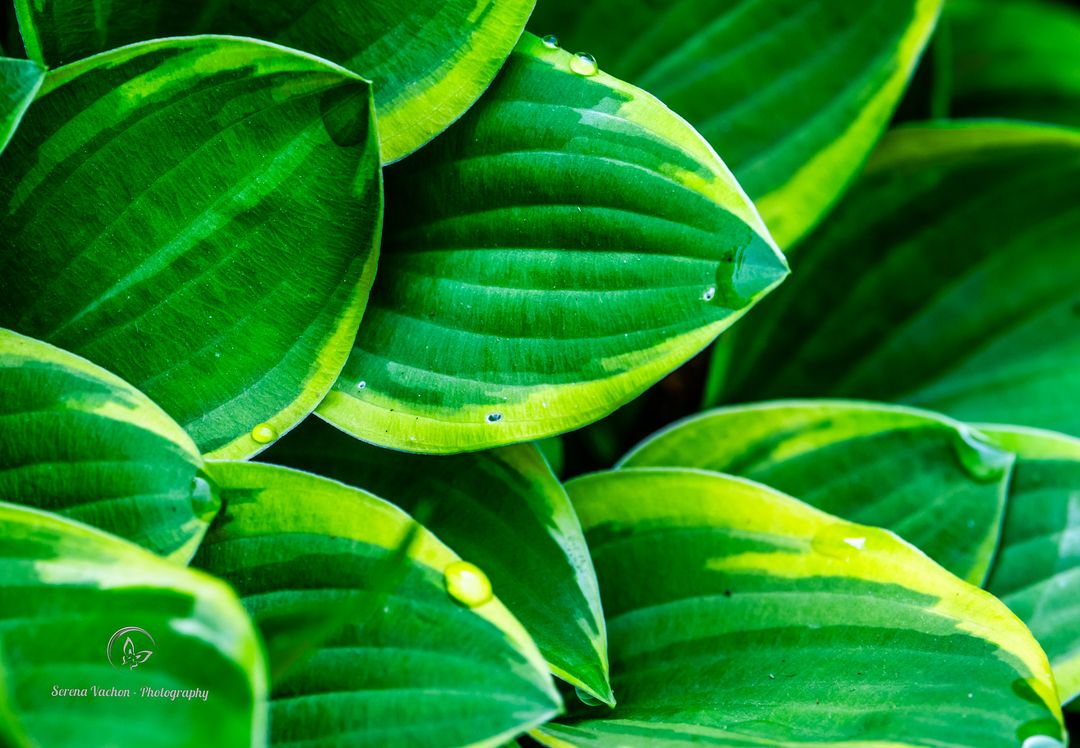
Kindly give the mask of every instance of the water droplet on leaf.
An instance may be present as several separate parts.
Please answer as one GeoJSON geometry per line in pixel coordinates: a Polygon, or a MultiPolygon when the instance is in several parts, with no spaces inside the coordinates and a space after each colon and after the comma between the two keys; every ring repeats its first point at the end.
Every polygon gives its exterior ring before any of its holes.
{"type": "Polygon", "coordinates": [[[748,236],[747,243],[735,250],[730,251],[717,268],[715,298],[718,304],[734,310],[742,309],[788,274],[789,270],[785,259],[763,240],[747,228],[748,236]]]}
{"type": "Polygon", "coordinates": [[[596,75],[599,69],[595,58],[591,55],[583,53],[578,53],[571,58],[570,65],[571,70],[581,76],[590,77],[596,75]]]}
{"type": "Polygon", "coordinates": [[[1063,744],[1059,741],[1049,736],[1043,735],[1035,735],[1024,739],[1020,748],[1063,748],[1063,744]]]}
{"type": "Polygon", "coordinates": [[[995,482],[1002,479],[1010,468],[1013,458],[1011,454],[1002,450],[995,446],[979,433],[967,427],[960,427],[954,443],[956,456],[964,470],[974,479],[981,482],[995,482]]]}
{"type": "Polygon", "coordinates": [[[211,517],[218,510],[219,504],[215,497],[212,486],[207,478],[200,474],[193,477],[190,495],[192,510],[196,516],[205,517],[211,517]]]}
{"type": "Polygon", "coordinates": [[[254,427],[251,432],[251,436],[253,440],[260,444],[267,444],[273,442],[277,437],[277,433],[272,426],[266,423],[262,423],[254,427]]]}
{"type": "Polygon", "coordinates": [[[557,37],[553,35],[547,35],[542,38],[542,42],[544,46],[550,49],[557,49],[559,46],[559,41],[557,37]]]}
{"type": "Polygon", "coordinates": [[[444,571],[444,579],[447,591],[454,599],[471,608],[485,604],[492,599],[492,588],[489,580],[484,572],[473,564],[463,561],[456,561],[449,564],[444,571]]]}
{"type": "Polygon", "coordinates": [[[367,386],[367,385],[366,381],[360,380],[356,385],[356,389],[359,390],[364,390],[367,386]]]}
{"type": "Polygon", "coordinates": [[[575,687],[575,692],[579,700],[584,704],[588,706],[599,706],[604,705],[602,701],[580,687],[575,687]]]}
{"type": "Polygon", "coordinates": [[[496,423],[502,420],[503,417],[501,413],[495,412],[487,414],[486,419],[487,423],[492,424],[496,423]]]}
{"type": "Polygon", "coordinates": [[[716,287],[710,287],[705,290],[702,299],[707,302],[710,301],[715,297],[716,293],[716,287]]]}

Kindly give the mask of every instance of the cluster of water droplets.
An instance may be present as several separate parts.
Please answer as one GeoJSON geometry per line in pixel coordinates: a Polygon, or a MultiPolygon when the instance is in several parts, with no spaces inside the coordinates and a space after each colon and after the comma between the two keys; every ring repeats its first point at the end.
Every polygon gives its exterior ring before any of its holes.
{"type": "MultiPolygon", "coordinates": [[[[584,77],[590,77],[596,75],[599,71],[598,65],[596,60],[592,55],[585,53],[577,53],[572,56],[570,62],[570,69],[575,73],[584,77]]],[[[542,38],[543,45],[549,49],[559,49],[559,41],[557,37],[553,35],[547,35],[542,38]]]]}

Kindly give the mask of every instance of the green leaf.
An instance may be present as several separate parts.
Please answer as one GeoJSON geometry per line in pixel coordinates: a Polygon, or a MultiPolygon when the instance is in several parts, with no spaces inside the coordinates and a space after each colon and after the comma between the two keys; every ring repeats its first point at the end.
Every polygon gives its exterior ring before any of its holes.
{"type": "Polygon", "coordinates": [[[207,0],[180,3],[170,0],[86,4],[85,0],[15,0],[30,56],[53,65],[68,62],[127,43],[158,37],[203,33],[231,34],[268,40],[334,61],[373,81],[383,161],[394,162],[421,147],[461,116],[487,88],[519,38],[536,0],[299,0],[281,0],[270,4],[257,0],[207,0]]]}
{"type": "Polygon", "coordinates": [[[612,698],[607,679],[606,637],[596,580],[581,528],[563,488],[534,445],[518,445],[493,451],[446,457],[411,455],[368,446],[312,418],[263,456],[267,460],[333,478],[371,492],[414,514],[428,501],[434,504],[425,526],[460,555],[483,568],[501,601],[529,632],[554,674],[607,702],[612,698]]]}
{"type": "Polygon", "coordinates": [[[16,723],[7,730],[27,735],[29,746],[88,748],[135,745],[141,748],[188,748],[193,745],[244,748],[265,745],[265,665],[252,625],[233,593],[222,582],[163,560],[127,542],[56,515],[0,503],[0,672],[16,723]],[[128,637],[139,663],[133,668],[123,660],[128,637]],[[86,695],[62,695],[57,689],[86,689],[86,695]],[[114,687],[119,695],[93,694],[92,687],[110,693],[114,687]]]}
{"type": "Polygon", "coordinates": [[[407,451],[460,452],[545,437],[593,422],[632,398],[701,349],[787,274],[786,264],[730,173],[697,134],[649,94],[594,71],[583,61],[526,36],[493,87],[460,123],[415,157],[387,171],[388,212],[380,276],[350,361],[318,413],[336,426],[367,441],[407,451]]]}
{"type": "Polygon", "coordinates": [[[144,395],[110,373],[74,355],[6,330],[0,330],[0,500],[55,512],[102,529],[187,564],[220,505],[204,472],[202,457],[188,435],[144,395]]]}
{"type": "Polygon", "coordinates": [[[839,2],[832,0],[685,0],[681,2],[646,0],[598,0],[583,7],[579,0],[541,0],[529,27],[539,33],[556,33],[575,50],[592,51],[608,71],[648,90],[685,117],[714,145],[754,200],[778,244],[785,250],[816,224],[845,190],[886,126],[932,32],[942,4],[940,0],[880,0],[876,2],[839,2]]]}
{"type": "Polygon", "coordinates": [[[819,400],[815,401],[785,401],[715,410],[685,420],[646,440],[621,461],[623,467],[689,467],[733,474],[764,483],[844,520],[891,529],[959,577],[980,585],[989,571],[1001,530],[1014,455],[997,449],[970,428],[931,413],[869,403],[819,400]]]}
{"type": "Polygon", "coordinates": [[[1062,739],[1061,716],[1047,659],[1025,627],[994,597],[957,579],[888,531],[847,523],[751,481],[696,470],[638,468],[598,474],[570,482],[567,487],[585,529],[599,577],[611,641],[613,687],[620,700],[615,710],[577,705],[566,718],[540,731],[548,745],[669,746],[706,743],[733,746],[888,746],[1013,747],[1039,735],[1047,748],[1062,739]]]}
{"type": "MultiPolygon", "coordinates": [[[[406,571],[386,603],[374,616],[355,621],[333,636],[275,688],[270,705],[271,743],[278,744],[450,746],[454,745],[496,745],[553,717],[560,702],[539,653],[520,625],[496,598],[470,608],[449,596],[443,573],[459,558],[429,532],[423,530],[413,542],[406,571]]],[[[231,582],[267,639],[288,634],[292,621],[302,622],[373,593],[379,587],[385,559],[399,547],[411,524],[407,514],[375,496],[323,478],[271,465],[215,462],[212,473],[222,488],[226,509],[208,535],[194,562],[231,582]]]]}
{"type": "Polygon", "coordinates": [[[153,41],[104,54],[49,73],[41,93],[0,160],[0,325],[42,339],[108,367],[162,406],[213,457],[247,457],[300,421],[322,398],[340,370],[350,349],[374,274],[381,195],[375,136],[369,125],[370,85],[337,66],[273,45],[219,36],[153,41]]]}
{"type": "Polygon", "coordinates": [[[952,107],[955,115],[966,117],[1011,117],[1080,127],[1080,10],[1065,3],[1036,0],[948,0],[945,19],[953,32],[952,77],[954,81],[952,107]]]}
{"type": "Polygon", "coordinates": [[[1077,186],[1080,182],[1080,132],[1006,123],[913,127],[888,135],[864,177],[830,221],[801,248],[794,280],[759,309],[741,329],[729,358],[728,401],[817,396],[896,400],[971,422],[1011,423],[1080,434],[1080,410],[1061,406],[1080,395],[1080,258],[1075,239],[1080,229],[1077,186]]]}
{"type": "Polygon", "coordinates": [[[558,477],[563,474],[565,467],[565,448],[561,436],[554,436],[535,441],[536,446],[544,457],[550,467],[553,474],[558,477]]]}
{"type": "Polygon", "coordinates": [[[23,116],[41,85],[45,74],[43,69],[34,62],[27,60],[11,59],[0,57],[0,153],[4,150],[23,116]]]}
{"type": "Polygon", "coordinates": [[[986,588],[1001,599],[1026,623],[1047,653],[1055,674],[1062,703],[1080,696],[1080,441],[1057,434],[1013,427],[989,426],[983,430],[1003,447],[1018,453],[1000,549],[986,588]]]}

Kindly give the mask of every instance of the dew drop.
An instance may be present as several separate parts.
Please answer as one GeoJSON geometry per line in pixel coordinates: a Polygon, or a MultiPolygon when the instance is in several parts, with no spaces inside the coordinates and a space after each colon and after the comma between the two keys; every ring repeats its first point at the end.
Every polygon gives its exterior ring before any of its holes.
{"type": "Polygon", "coordinates": [[[750,236],[746,244],[735,250],[730,251],[717,266],[716,277],[717,301],[725,307],[736,310],[746,307],[755,299],[783,279],[789,272],[786,260],[775,250],[747,229],[750,236]]]}
{"type": "Polygon", "coordinates": [[[966,473],[974,479],[981,482],[995,482],[1002,479],[1007,473],[1013,461],[1012,454],[1001,450],[976,431],[966,427],[960,427],[954,443],[956,456],[966,473]]]}
{"type": "Polygon", "coordinates": [[[811,542],[812,547],[819,553],[832,557],[847,560],[866,548],[868,540],[865,529],[854,525],[842,523],[833,523],[822,528],[814,537],[811,542]]]}
{"type": "Polygon", "coordinates": [[[1063,748],[1063,744],[1059,741],[1047,735],[1034,735],[1023,740],[1020,748],[1063,748]]]}
{"type": "Polygon", "coordinates": [[[366,389],[367,385],[366,381],[360,380],[356,385],[356,389],[358,390],[362,390],[366,389]]]}
{"type": "Polygon", "coordinates": [[[473,564],[463,561],[456,561],[449,564],[444,571],[444,581],[448,594],[459,602],[471,608],[485,604],[492,599],[492,588],[489,580],[484,572],[473,564]]]}
{"type": "Polygon", "coordinates": [[[201,517],[210,517],[218,511],[219,505],[210,482],[204,475],[200,474],[193,477],[190,493],[191,506],[194,514],[201,517]]]}
{"type": "Polygon", "coordinates": [[[251,432],[251,436],[253,440],[260,444],[267,444],[273,442],[277,437],[277,433],[272,426],[266,423],[261,423],[253,428],[251,432]]]}
{"type": "Polygon", "coordinates": [[[596,75],[599,71],[597,63],[593,56],[585,53],[578,53],[571,58],[570,65],[571,70],[581,76],[590,77],[596,75]]]}
{"type": "Polygon", "coordinates": [[[497,412],[491,412],[486,417],[486,422],[490,424],[498,423],[503,417],[501,413],[497,412]]]}
{"type": "Polygon", "coordinates": [[[542,38],[542,42],[544,46],[550,49],[557,49],[559,46],[559,41],[557,37],[553,35],[547,35],[542,38]]]}
{"type": "Polygon", "coordinates": [[[711,286],[705,290],[702,299],[707,302],[713,300],[716,294],[716,288],[711,286]]]}
{"type": "Polygon", "coordinates": [[[579,700],[584,704],[588,706],[599,706],[603,705],[603,702],[591,694],[580,687],[575,687],[575,692],[579,700]]]}

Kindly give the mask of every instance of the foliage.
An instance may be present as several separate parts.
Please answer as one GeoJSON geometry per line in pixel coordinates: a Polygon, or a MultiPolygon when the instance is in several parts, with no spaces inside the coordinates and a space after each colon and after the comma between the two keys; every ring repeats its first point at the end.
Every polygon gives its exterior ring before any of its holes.
{"type": "Polygon", "coordinates": [[[678,745],[1064,748],[1080,694],[1080,93],[1076,61],[1080,6],[1059,0],[280,0],[0,1],[0,746],[19,748],[338,746],[667,748],[678,745]]]}

